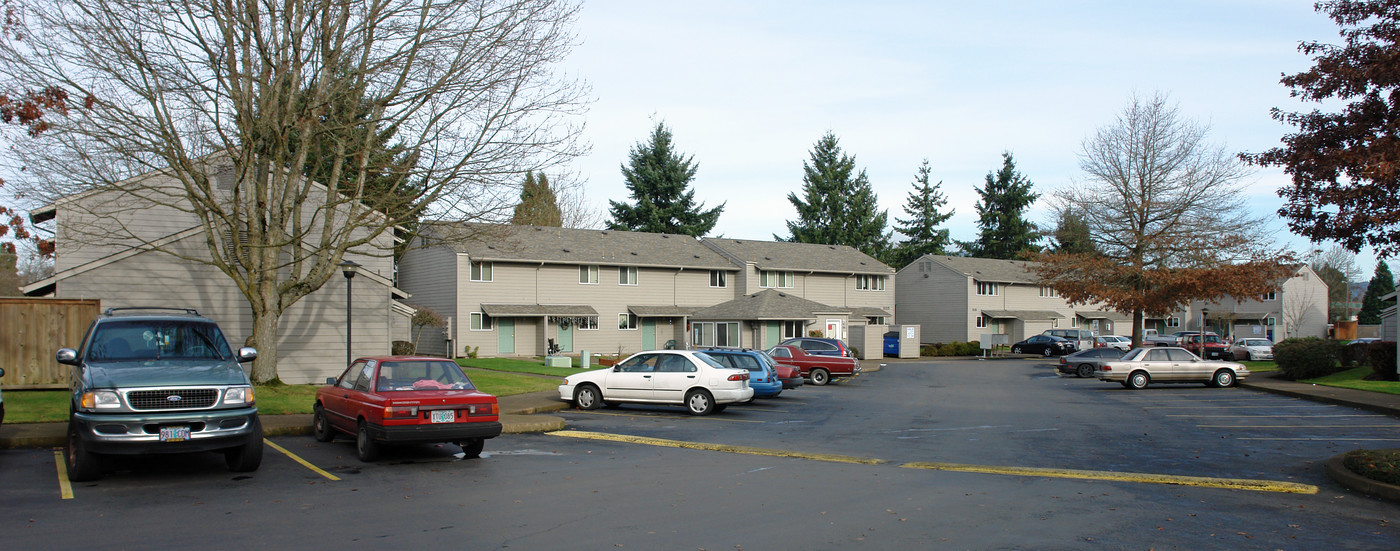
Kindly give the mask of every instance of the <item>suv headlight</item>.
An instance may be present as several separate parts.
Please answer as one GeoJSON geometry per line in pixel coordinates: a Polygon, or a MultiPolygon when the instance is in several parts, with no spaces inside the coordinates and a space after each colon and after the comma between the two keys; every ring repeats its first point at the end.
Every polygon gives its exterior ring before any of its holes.
{"type": "Polygon", "coordinates": [[[227,405],[250,404],[254,404],[254,391],[252,387],[247,386],[229,387],[225,393],[223,403],[227,405]]]}
{"type": "Polygon", "coordinates": [[[97,391],[90,391],[83,394],[81,402],[82,407],[86,409],[111,409],[121,407],[120,399],[115,391],[105,390],[99,390],[97,391]]]}

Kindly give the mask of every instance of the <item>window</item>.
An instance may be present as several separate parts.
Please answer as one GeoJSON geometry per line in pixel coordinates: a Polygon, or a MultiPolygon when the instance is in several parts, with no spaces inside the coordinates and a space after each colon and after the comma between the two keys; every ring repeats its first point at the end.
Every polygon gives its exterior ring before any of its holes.
{"type": "Polygon", "coordinates": [[[783,339],[798,338],[803,336],[803,322],[799,321],[783,321],[783,339]]]}
{"type": "Polygon", "coordinates": [[[1042,286],[1040,289],[1040,297],[1058,297],[1057,293],[1055,289],[1051,287],[1046,287],[1042,286]]]}
{"type": "Polygon", "coordinates": [[[869,325],[883,325],[887,323],[885,317],[881,316],[871,316],[866,318],[869,325]]]}
{"type": "Polygon", "coordinates": [[[595,265],[581,265],[579,268],[579,284],[599,284],[599,266],[595,265]]]}
{"type": "Polygon", "coordinates": [[[721,270],[710,270],[710,287],[717,288],[723,288],[727,286],[727,273],[721,270]]]}
{"type": "Polygon", "coordinates": [[[856,275],[856,290],[866,290],[881,291],[885,290],[885,282],[886,276],[868,275],[856,275]]]}
{"type": "Polygon", "coordinates": [[[492,330],[492,321],[490,316],[480,312],[473,312],[469,314],[470,322],[469,329],[472,331],[488,331],[492,330]]]}
{"type": "Polygon", "coordinates": [[[1273,316],[1269,316],[1264,319],[1264,325],[1268,326],[1272,326],[1276,325],[1276,322],[1274,317],[1273,316]]]}
{"type": "Polygon", "coordinates": [[[1263,301],[1273,301],[1277,300],[1276,293],[1275,291],[1270,291],[1261,295],[1260,300],[1263,301]]]}
{"type": "Polygon", "coordinates": [[[470,263],[470,281],[488,282],[492,281],[492,263],[484,261],[475,261],[470,263]]]}
{"type": "Polygon", "coordinates": [[[794,279],[793,272],[766,271],[760,271],[760,287],[792,288],[794,279]]]}
{"type": "Polygon", "coordinates": [[[977,295],[988,296],[995,296],[999,294],[997,283],[981,282],[977,282],[977,295]]]}
{"type": "Polygon", "coordinates": [[[1181,323],[1181,319],[1177,317],[1169,317],[1166,321],[1168,327],[1180,327],[1181,323]]]}
{"type": "Polygon", "coordinates": [[[1059,326],[1059,319],[1057,318],[1052,318],[1051,320],[1051,324],[1052,328],[1058,328],[1059,326]]]}
{"type": "Polygon", "coordinates": [[[1073,327],[1078,327],[1079,325],[1077,316],[1070,318],[1070,326],[1073,327]]]}
{"type": "Polygon", "coordinates": [[[638,277],[638,271],[636,267],[618,267],[618,281],[619,285],[637,285],[638,277]]]}
{"type": "Polygon", "coordinates": [[[619,316],[619,330],[637,330],[637,321],[638,319],[636,315],[629,313],[621,313],[619,316]]]}
{"type": "Polygon", "coordinates": [[[692,344],[696,347],[708,346],[725,347],[739,347],[739,322],[697,322],[692,324],[692,344]]]}
{"type": "Polygon", "coordinates": [[[987,328],[987,319],[983,316],[978,316],[976,320],[976,328],[987,328]]]}
{"type": "Polygon", "coordinates": [[[598,316],[586,316],[584,317],[576,318],[577,326],[580,330],[598,330],[598,316]]]}

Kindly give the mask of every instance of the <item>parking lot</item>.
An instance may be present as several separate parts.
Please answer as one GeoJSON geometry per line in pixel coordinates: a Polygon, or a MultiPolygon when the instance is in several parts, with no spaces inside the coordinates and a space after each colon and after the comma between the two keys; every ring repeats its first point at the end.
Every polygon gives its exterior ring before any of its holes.
{"type": "Polygon", "coordinates": [[[1200,385],[1155,385],[1139,392],[1091,379],[1061,378],[1045,360],[891,363],[886,369],[826,387],[806,387],[712,416],[691,417],[680,408],[629,406],[591,411],[567,410],[568,430],[550,434],[506,435],[489,442],[481,460],[458,460],[455,446],[401,448],[375,464],[360,464],[348,439],[325,445],[306,437],[274,437],[258,472],[235,476],[217,455],[123,460],[101,481],[73,486],[64,500],[53,450],[0,450],[0,478],[11,510],[26,512],[5,521],[15,544],[74,546],[101,532],[104,546],[152,547],[149,519],[188,529],[162,531],[159,547],[238,541],[280,547],[364,544],[381,548],[458,542],[465,548],[748,548],[923,547],[1306,548],[1394,549],[1396,506],[1344,490],[1326,478],[1319,465],[1328,457],[1354,448],[1400,446],[1400,419],[1242,389],[1210,389],[1200,385]],[[75,518],[85,525],[83,535],[70,530],[75,518]]]}

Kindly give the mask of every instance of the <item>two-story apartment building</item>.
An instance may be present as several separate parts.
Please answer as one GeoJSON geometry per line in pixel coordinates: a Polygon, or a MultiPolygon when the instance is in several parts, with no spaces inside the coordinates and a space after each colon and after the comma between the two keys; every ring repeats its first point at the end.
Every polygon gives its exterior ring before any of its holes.
{"type": "Polygon", "coordinates": [[[884,323],[893,312],[894,290],[888,279],[894,270],[849,247],[725,239],[700,239],[684,235],[524,226],[469,225],[431,229],[401,260],[399,285],[414,296],[414,304],[432,309],[454,321],[442,336],[423,334],[418,350],[433,354],[542,355],[550,351],[616,353],[667,347],[735,346],[764,347],[817,328],[824,334],[843,336],[851,324],[884,323]]]}

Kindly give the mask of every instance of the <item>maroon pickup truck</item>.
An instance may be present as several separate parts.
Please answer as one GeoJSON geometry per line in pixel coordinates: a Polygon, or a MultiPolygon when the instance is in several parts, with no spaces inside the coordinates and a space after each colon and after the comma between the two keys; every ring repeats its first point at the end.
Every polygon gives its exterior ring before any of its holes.
{"type": "Polygon", "coordinates": [[[1233,361],[1233,353],[1230,349],[1230,345],[1215,334],[1207,332],[1204,336],[1204,349],[1202,349],[1202,335],[1198,333],[1182,335],[1180,339],[1180,346],[1194,353],[1198,356],[1205,359],[1215,359],[1233,361]]]}

